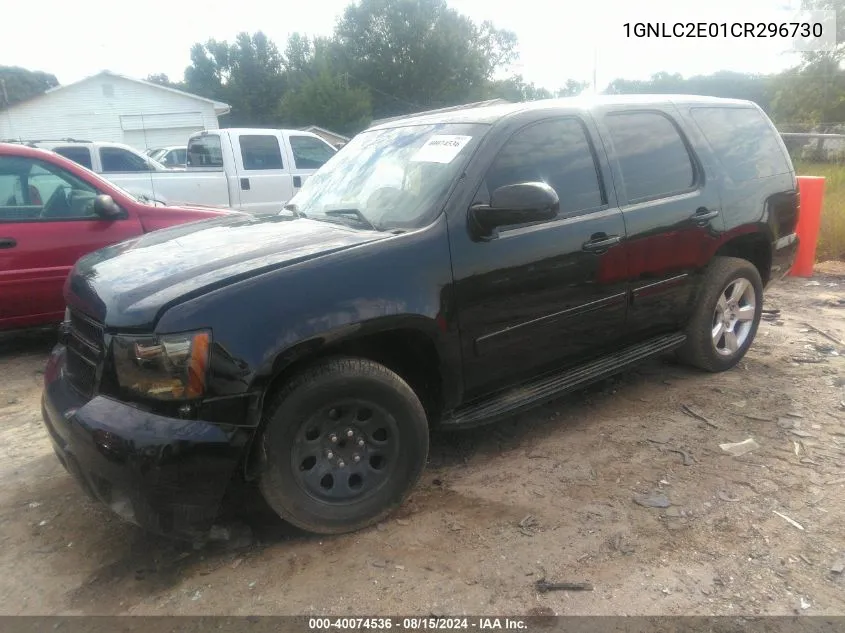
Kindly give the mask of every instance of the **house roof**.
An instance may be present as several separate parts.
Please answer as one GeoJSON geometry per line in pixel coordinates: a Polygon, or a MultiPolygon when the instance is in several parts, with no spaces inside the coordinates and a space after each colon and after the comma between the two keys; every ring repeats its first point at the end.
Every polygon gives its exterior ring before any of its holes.
{"type": "Polygon", "coordinates": [[[314,133],[322,132],[347,142],[351,139],[350,138],[338,133],[315,125],[311,125],[306,127],[301,128],[301,132],[302,131],[314,133]]]}
{"type": "Polygon", "coordinates": [[[212,104],[217,115],[219,116],[227,113],[231,110],[231,106],[225,103],[210,99],[174,88],[151,82],[123,75],[105,70],[72,83],[58,86],[49,89],[40,95],[14,105],[10,109],[22,103],[28,103],[42,96],[62,90],[72,86],[77,85],[98,77],[107,76],[133,82],[157,89],[175,93],[190,98],[212,104]]]}

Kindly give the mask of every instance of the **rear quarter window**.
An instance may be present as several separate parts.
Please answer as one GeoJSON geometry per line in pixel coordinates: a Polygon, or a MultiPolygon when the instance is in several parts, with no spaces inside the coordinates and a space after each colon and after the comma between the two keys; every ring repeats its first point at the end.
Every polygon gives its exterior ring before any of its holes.
{"type": "Polygon", "coordinates": [[[792,171],[773,128],[760,112],[756,108],[702,107],[691,108],[691,115],[700,128],[717,158],[733,181],[739,182],[767,177],[792,171]]]}

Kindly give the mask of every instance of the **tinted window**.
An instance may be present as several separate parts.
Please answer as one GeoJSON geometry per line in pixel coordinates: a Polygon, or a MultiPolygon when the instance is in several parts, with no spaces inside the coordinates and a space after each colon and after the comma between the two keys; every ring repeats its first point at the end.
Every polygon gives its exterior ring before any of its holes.
{"type": "Polygon", "coordinates": [[[170,154],[174,156],[174,163],[180,165],[186,165],[186,149],[177,149],[170,154]]]}
{"type": "Polygon", "coordinates": [[[95,217],[94,208],[94,200],[98,192],[92,187],[72,174],[52,164],[34,159],[11,156],[0,156],[0,222],[11,222],[25,220],[52,221],[64,219],[82,219],[95,217]]]}
{"type": "Polygon", "coordinates": [[[90,149],[86,147],[60,147],[54,149],[55,152],[89,169],[92,169],[92,163],[90,149]]]}
{"type": "Polygon", "coordinates": [[[218,169],[223,167],[222,151],[220,137],[215,134],[209,134],[196,137],[190,139],[188,149],[187,164],[192,167],[201,168],[201,167],[218,169]]]}
{"type": "Polygon", "coordinates": [[[103,173],[122,172],[133,172],[150,171],[148,163],[141,157],[121,148],[108,147],[104,147],[99,150],[103,173]]]}
{"type": "Polygon", "coordinates": [[[318,169],[334,155],[336,151],[325,143],[312,137],[302,136],[290,136],[290,143],[296,168],[303,169],[318,169]]]}
{"type": "Polygon", "coordinates": [[[604,201],[593,152],[584,127],[579,121],[572,118],[537,123],[516,132],[500,151],[487,175],[486,182],[489,193],[504,185],[541,180],[554,188],[559,195],[561,213],[570,213],[601,206],[604,201]]]}
{"type": "Polygon", "coordinates": [[[270,135],[242,135],[239,139],[244,170],[283,170],[283,165],[280,148],[277,137],[270,135]]]}
{"type": "Polygon", "coordinates": [[[672,195],[688,189],[694,184],[694,169],[687,149],[677,129],[666,116],[651,112],[611,114],[605,119],[618,160],[629,202],[641,199],[672,195]]]}
{"type": "Polygon", "coordinates": [[[790,168],[773,129],[757,109],[750,108],[738,108],[708,107],[692,109],[692,114],[720,162],[734,181],[742,181],[789,172],[790,168]]]}

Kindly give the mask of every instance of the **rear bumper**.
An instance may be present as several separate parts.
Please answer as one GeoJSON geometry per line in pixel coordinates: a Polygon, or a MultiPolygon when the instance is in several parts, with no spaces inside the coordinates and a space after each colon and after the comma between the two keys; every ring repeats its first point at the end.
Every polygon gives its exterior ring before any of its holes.
{"type": "Polygon", "coordinates": [[[781,280],[788,274],[794,263],[800,241],[796,232],[782,237],[773,243],[771,273],[769,282],[781,280]]]}
{"type": "Polygon", "coordinates": [[[153,532],[179,538],[199,538],[207,532],[218,513],[220,504],[245,449],[250,433],[237,428],[193,420],[183,420],[156,415],[104,396],[87,400],[74,390],[63,376],[66,349],[60,345],[52,351],[45,374],[42,414],[57,456],[90,496],[102,502],[123,518],[153,532]]]}

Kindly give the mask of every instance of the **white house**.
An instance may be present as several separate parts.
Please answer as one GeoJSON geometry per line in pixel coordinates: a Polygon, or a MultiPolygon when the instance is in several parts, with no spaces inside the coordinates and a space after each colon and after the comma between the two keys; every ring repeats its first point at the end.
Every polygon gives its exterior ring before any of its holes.
{"type": "Polygon", "coordinates": [[[43,94],[0,111],[0,139],[40,140],[73,138],[80,140],[121,142],[139,149],[186,144],[190,134],[199,131],[218,128],[218,117],[230,111],[229,105],[165,86],[124,76],[107,71],[102,72],[74,83],[53,88],[43,94]]]}

